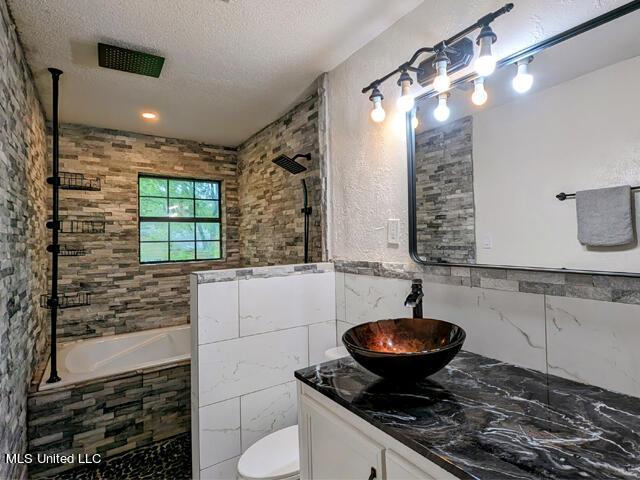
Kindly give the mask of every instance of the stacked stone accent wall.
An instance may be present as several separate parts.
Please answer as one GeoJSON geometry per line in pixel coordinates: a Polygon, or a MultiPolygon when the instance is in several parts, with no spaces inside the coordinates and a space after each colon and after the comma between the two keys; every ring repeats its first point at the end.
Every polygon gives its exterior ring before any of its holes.
{"type": "Polygon", "coordinates": [[[37,298],[46,291],[47,254],[46,249],[48,233],[45,227],[47,213],[46,200],[49,193],[46,182],[46,140],[44,116],[35,90],[32,76],[19,43],[6,3],[0,0],[0,270],[0,478],[21,478],[27,474],[24,466],[5,463],[5,453],[25,453],[27,444],[26,425],[28,384],[40,352],[45,349],[47,320],[46,311],[39,308],[37,298]]]}
{"type": "Polygon", "coordinates": [[[415,150],[416,170],[417,228],[417,252],[428,262],[475,263],[476,257],[472,149],[472,117],[469,116],[439,127],[416,134],[415,150]]]}
{"type": "Polygon", "coordinates": [[[314,95],[244,142],[238,149],[240,215],[240,248],[242,264],[254,266],[299,263],[303,261],[303,245],[304,219],[301,210],[303,202],[302,178],[306,179],[310,205],[313,210],[310,218],[309,237],[309,259],[313,262],[322,261],[323,252],[322,231],[322,183],[318,120],[320,100],[319,95],[314,95]],[[296,160],[308,169],[294,176],[271,161],[282,153],[291,157],[298,153],[311,153],[311,160],[301,159],[296,160]]]}
{"type": "MultiPolygon", "coordinates": [[[[29,453],[67,454],[100,454],[104,459],[190,431],[190,370],[189,361],[178,364],[129,373],[33,393],[29,397],[29,453]]],[[[34,464],[29,467],[29,475],[34,478],[77,467],[73,464],[34,464]]]]}
{"type": "Polygon", "coordinates": [[[92,306],[64,310],[59,317],[58,335],[61,341],[164,327],[187,323],[189,312],[188,275],[192,271],[237,267],[239,263],[238,237],[239,219],[236,153],[235,149],[176,139],[164,138],[76,125],[62,125],[60,133],[61,170],[100,176],[102,191],[62,191],[61,196],[61,219],[106,220],[105,234],[61,234],[61,242],[86,247],[87,256],[60,258],[60,288],[64,291],[89,291],[92,295],[92,306]],[[179,263],[143,264],[139,263],[138,200],[138,173],[217,180],[222,182],[222,218],[223,260],[179,263]]]}

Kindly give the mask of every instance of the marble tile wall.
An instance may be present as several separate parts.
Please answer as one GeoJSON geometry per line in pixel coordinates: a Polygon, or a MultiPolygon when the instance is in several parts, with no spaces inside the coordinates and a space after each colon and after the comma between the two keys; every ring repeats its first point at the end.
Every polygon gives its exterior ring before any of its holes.
{"type": "MultiPolygon", "coordinates": [[[[424,283],[424,315],[454,322],[467,331],[466,350],[510,363],[631,395],[640,396],[640,352],[635,345],[640,333],[640,304],[618,302],[569,297],[569,291],[558,288],[567,286],[557,274],[509,271],[500,279],[500,270],[490,272],[496,279],[468,269],[466,278],[452,268],[447,276],[442,267],[425,267],[425,271],[402,269],[397,265],[355,263],[347,264],[336,262],[336,314],[338,343],[344,332],[353,325],[372,320],[410,315],[411,311],[402,304],[410,290],[411,278],[421,278],[424,283]],[[510,280],[516,283],[538,284],[538,288],[523,291],[510,283],[505,285],[510,280]],[[537,276],[534,282],[531,275],[537,276]]],[[[607,279],[608,284],[628,287],[635,279],[627,279],[617,282],[614,277],[607,279]]],[[[585,275],[582,283],[593,277],[585,275]]]]}
{"type": "Polygon", "coordinates": [[[192,432],[194,476],[209,480],[234,478],[239,457],[249,446],[275,430],[295,424],[297,420],[296,392],[293,371],[323,361],[325,350],[336,345],[335,277],[332,263],[292,266],[282,266],[203,272],[191,275],[192,303],[192,432]]]}

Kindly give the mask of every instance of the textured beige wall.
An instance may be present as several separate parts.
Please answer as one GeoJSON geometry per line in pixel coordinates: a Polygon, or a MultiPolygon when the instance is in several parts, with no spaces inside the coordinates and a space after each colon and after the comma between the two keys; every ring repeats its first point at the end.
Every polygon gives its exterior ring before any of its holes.
{"type": "MultiPolygon", "coordinates": [[[[502,6],[506,2],[499,0],[485,0],[470,2],[463,0],[443,1],[428,0],[418,7],[329,73],[328,106],[330,119],[329,136],[331,191],[329,218],[331,236],[329,240],[333,258],[341,259],[410,263],[408,251],[407,167],[404,116],[398,114],[394,105],[399,91],[394,78],[381,86],[387,118],[383,124],[374,124],[369,117],[371,102],[359,91],[366,85],[408,59],[413,52],[420,47],[433,44],[474,22],[483,15],[502,6]],[[386,224],[387,218],[400,218],[400,246],[387,245],[386,224]]],[[[496,21],[494,27],[499,37],[496,47],[498,55],[502,56],[553,35],[627,2],[623,0],[602,0],[597,2],[548,0],[519,0],[512,12],[496,21]]]]}

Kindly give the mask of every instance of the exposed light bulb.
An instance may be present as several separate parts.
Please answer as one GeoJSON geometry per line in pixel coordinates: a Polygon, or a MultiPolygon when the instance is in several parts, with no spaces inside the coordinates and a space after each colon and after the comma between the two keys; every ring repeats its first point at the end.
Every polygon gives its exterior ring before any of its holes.
{"type": "Polygon", "coordinates": [[[482,28],[477,40],[477,42],[480,47],[478,58],[474,61],[474,67],[478,75],[482,77],[486,77],[490,75],[495,71],[496,65],[496,59],[492,51],[492,45],[497,38],[489,26],[486,26],[482,28]]]}
{"type": "Polygon", "coordinates": [[[414,98],[411,92],[411,86],[413,81],[409,74],[405,71],[403,71],[398,82],[401,88],[401,95],[397,101],[397,106],[400,110],[404,112],[408,112],[412,110],[414,106],[415,102],[414,98]]]}
{"type": "Polygon", "coordinates": [[[152,112],[142,112],[141,114],[142,118],[146,119],[147,120],[153,120],[157,119],[158,115],[156,113],[152,112]]]}
{"type": "Polygon", "coordinates": [[[419,121],[415,115],[412,118],[411,123],[414,130],[418,128],[419,124],[419,121]]]}
{"type": "Polygon", "coordinates": [[[483,105],[488,99],[488,95],[484,87],[484,77],[479,77],[474,80],[474,91],[471,97],[472,103],[477,106],[483,105]]]}
{"type": "Polygon", "coordinates": [[[433,113],[435,119],[441,122],[445,121],[449,118],[450,114],[450,110],[447,104],[447,99],[448,95],[446,93],[438,95],[438,104],[433,113]]]}
{"type": "Polygon", "coordinates": [[[373,107],[370,113],[370,116],[373,121],[377,123],[383,122],[387,114],[382,106],[382,101],[384,97],[377,87],[374,87],[372,92],[369,98],[373,103],[373,107]]]}
{"type": "Polygon", "coordinates": [[[530,90],[533,84],[533,76],[528,71],[528,64],[530,63],[530,59],[526,61],[517,63],[517,72],[516,76],[512,79],[512,86],[515,91],[521,94],[526,92],[530,90]]]}
{"type": "Polygon", "coordinates": [[[447,60],[441,60],[436,63],[437,74],[433,81],[433,87],[437,92],[441,93],[446,91],[450,88],[451,82],[449,77],[447,73],[447,60]]]}
{"type": "Polygon", "coordinates": [[[383,122],[386,116],[386,112],[382,106],[381,100],[378,100],[374,101],[374,106],[370,113],[370,116],[373,121],[377,123],[383,122]]]}

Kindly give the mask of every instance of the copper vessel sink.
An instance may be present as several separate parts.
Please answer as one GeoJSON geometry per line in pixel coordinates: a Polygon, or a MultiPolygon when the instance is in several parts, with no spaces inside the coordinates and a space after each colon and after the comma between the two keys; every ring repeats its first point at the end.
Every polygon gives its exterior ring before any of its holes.
{"type": "Polygon", "coordinates": [[[345,332],[342,338],[344,345],[354,359],[362,366],[373,373],[386,379],[395,380],[413,380],[426,377],[435,373],[448,364],[460,350],[466,338],[466,333],[462,328],[454,324],[436,319],[401,318],[397,319],[375,321],[355,326],[345,332]]]}

